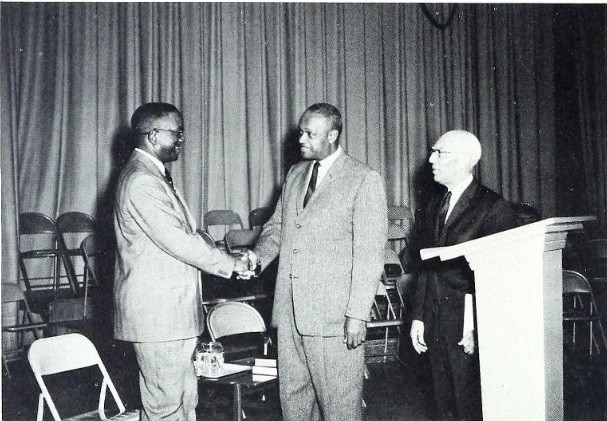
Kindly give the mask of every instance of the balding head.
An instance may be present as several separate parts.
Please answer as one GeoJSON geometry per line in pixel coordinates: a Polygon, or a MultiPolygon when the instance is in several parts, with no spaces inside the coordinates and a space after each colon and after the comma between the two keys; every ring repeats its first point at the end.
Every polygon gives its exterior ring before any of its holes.
{"type": "Polygon", "coordinates": [[[463,130],[453,130],[447,132],[441,136],[437,142],[437,144],[441,143],[444,147],[450,150],[455,150],[467,155],[470,159],[470,171],[479,162],[482,152],[481,144],[476,136],[470,132],[463,130]]]}
{"type": "Polygon", "coordinates": [[[482,151],[480,143],[477,137],[473,134],[467,131],[461,130],[452,130],[442,135],[433,146],[433,152],[430,157],[429,162],[431,163],[435,181],[450,188],[458,184],[471,174],[475,165],[479,162],[482,151]]]}

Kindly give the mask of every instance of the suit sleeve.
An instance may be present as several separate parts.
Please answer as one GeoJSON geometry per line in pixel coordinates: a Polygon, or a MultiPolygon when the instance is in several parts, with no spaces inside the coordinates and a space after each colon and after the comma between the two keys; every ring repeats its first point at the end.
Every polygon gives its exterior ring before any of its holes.
{"type": "Polygon", "coordinates": [[[127,193],[127,213],[156,246],[176,259],[196,267],[206,272],[226,278],[231,278],[236,259],[205,242],[196,232],[190,233],[183,226],[181,217],[173,208],[171,200],[164,189],[154,177],[146,175],[134,178],[127,193]]]}
{"type": "Polygon", "coordinates": [[[275,210],[272,216],[264,226],[260,235],[254,247],[253,251],[261,260],[262,270],[266,268],[278,255],[280,251],[282,228],[284,192],[284,186],[283,191],[276,205],[275,210]]]}
{"type": "Polygon", "coordinates": [[[356,196],[353,209],[353,231],[352,252],[353,256],[352,273],[349,302],[346,311],[346,316],[367,321],[370,315],[370,310],[377,290],[377,286],[382,274],[384,262],[384,251],[387,240],[387,205],[383,183],[380,175],[373,171],[369,171],[363,181],[356,196]]]}

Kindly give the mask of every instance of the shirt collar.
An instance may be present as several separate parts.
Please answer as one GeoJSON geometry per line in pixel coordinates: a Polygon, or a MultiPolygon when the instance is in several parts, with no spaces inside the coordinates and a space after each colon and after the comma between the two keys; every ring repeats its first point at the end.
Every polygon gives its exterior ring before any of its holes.
{"type": "Polygon", "coordinates": [[[163,163],[157,158],[151,154],[139,148],[134,149],[140,152],[145,156],[149,158],[158,168],[163,176],[165,175],[165,169],[166,169],[163,163]]]}
{"type": "Polygon", "coordinates": [[[337,150],[330,155],[326,157],[320,161],[318,161],[320,165],[318,169],[318,173],[317,177],[316,186],[318,187],[330,168],[341,154],[343,153],[341,146],[338,146],[337,150]]]}

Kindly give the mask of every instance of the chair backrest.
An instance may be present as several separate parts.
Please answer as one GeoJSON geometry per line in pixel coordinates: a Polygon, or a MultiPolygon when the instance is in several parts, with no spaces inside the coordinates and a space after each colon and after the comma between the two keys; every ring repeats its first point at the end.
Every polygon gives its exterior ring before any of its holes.
{"type": "Polygon", "coordinates": [[[98,409],[100,417],[105,420],[104,407],[106,387],[108,387],[122,414],[125,408],[103,363],[94,345],[87,338],[80,334],[73,333],[63,335],[39,339],[33,342],[28,353],[28,359],[42,393],[39,400],[38,419],[41,420],[44,407],[43,400],[47,403],[55,420],[60,420],[58,412],[50,394],[45,384],[43,376],[65,372],[97,365],[103,376],[103,382],[101,386],[100,397],[98,409]]]}
{"type": "Polygon", "coordinates": [[[19,215],[19,261],[22,278],[28,293],[37,288],[52,288],[59,283],[60,262],[65,261],[61,255],[55,223],[52,218],[41,213],[31,212],[26,212],[19,215]]]}
{"type": "Polygon", "coordinates": [[[29,212],[20,214],[19,219],[19,234],[47,234],[56,235],[56,229],[55,224],[51,218],[41,213],[29,212]]]}
{"type": "Polygon", "coordinates": [[[215,238],[224,238],[225,234],[231,229],[243,229],[244,227],[240,216],[232,210],[211,210],[204,214],[203,222],[204,230],[209,233],[213,232],[215,238]],[[221,228],[213,230],[212,226],[221,226],[221,228]]]}
{"type": "Polygon", "coordinates": [[[607,238],[601,238],[599,239],[595,239],[588,241],[587,245],[588,267],[589,271],[593,278],[607,278],[607,238]]]}
{"type": "Polygon", "coordinates": [[[388,238],[389,242],[401,240],[406,240],[409,238],[413,225],[414,218],[411,209],[405,205],[392,205],[388,207],[388,238]]]}
{"type": "Polygon", "coordinates": [[[269,220],[272,215],[272,209],[268,207],[262,207],[251,210],[249,214],[249,225],[250,229],[254,229],[258,228],[261,229],[265,223],[269,220]]]}
{"type": "Polygon", "coordinates": [[[102,282],[108,278],[113,276],[113,248],[108,244],[103,243],[97,235],[98,234],[89,234],[82,242],[80,245],[80,252],[85,265],[85,277],[90,276],[93,284],[99,285],[102,282]]]}
{"type": "Polygon", "coordinates": [[[254,230],[244,229],[235,229],[227,232],[225,237],[225,241],[228,252],[233,253],[238,251],[242,249],[252,249],[254,246],[257,239],[258,235],[254,230]]]}
{"type": "Polygon", "coordinates": [[[513,209],[517,220],[520,225],[524,225],[535,222],[541,220],[541,212],[537,208],[532,205],[528,203],[522,202],[518,202],[516,203],[512,203],[511,205],[513,209]]]}
{"type": "Polygon", "coordinates": [[[591,294],[592,292],[591,286],[585,276],[578,272],[570,270],[563,270],[563,294],[591,294]]]}
{"type": "Polygon", "coordinates": [[[78,212],[65,212],[58,216],[55,223],[58,233],[74,233],[95,232],[95,223],[92,217],[86,213],[78,212]]]}
{"type": "Polygon", "coordinates": [[[255,308],[245,302],[228,301],[216,305],[209,310],[206,321],[209,333],[211,337],[214,341],[222,337],[236,334],[257,332],[266,333],[266,325],[261,315],[255,308]]]}
{"type": "Polygon", "coordinates": [[[87,235],[95,232],[95,223],[92,217],[86,213],[78,212],[65,212],[58,216],[55,223],[58,235],[58,240],[60,247],[68,252],[65,264],[66,275],[77,283],[77,279],[83,280],[84,276],[84,263],[81,259],[80,246],[83,240],[87,235]]]}

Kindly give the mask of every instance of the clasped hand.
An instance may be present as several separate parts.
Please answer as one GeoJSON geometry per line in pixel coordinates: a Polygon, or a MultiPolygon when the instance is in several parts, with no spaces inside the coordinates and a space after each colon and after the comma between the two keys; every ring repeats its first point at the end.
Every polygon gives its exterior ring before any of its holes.
{"type": "Polygon", "coordinates": [[[250,250],[245,250],[247,251],[235,253],[234,255],[237,259],[235,268],[234,270],[237,274],[237,279],[242,280],[248,280],[256,276],[255,271],[258,261],[256,254],[250,250]]]}

